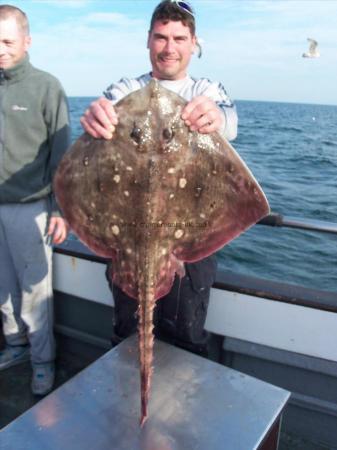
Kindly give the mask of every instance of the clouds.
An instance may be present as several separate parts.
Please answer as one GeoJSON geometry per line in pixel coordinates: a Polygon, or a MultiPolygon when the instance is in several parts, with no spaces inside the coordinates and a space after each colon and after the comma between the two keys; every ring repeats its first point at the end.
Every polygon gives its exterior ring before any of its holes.
{"type": "Polygon", "coordinates": [[[144,20],[116,12],[94,12],[86,14],[76,15],[65,15],[62,21],[49,26],[48,31],[41,28],[32,33],[34,45],[31,50],[31,58],[35,65],[53,73],[60,79],[67,92],[71,95],[98,96],[113,81],[119,78],[126,73],[138,75],[140,69],[144,72],[150,69],[148,62],[146,46],[146,26],[144,20]]]}
{"type": "Polygon", "coordinates": [[[337,73],[337,34],[334,21],[337,13],[337,2],[293,1],[271,1],[209,2],[208,9],[215,17],[211,28],[202,19],[199,23],[199,33],[205,39],[204,52],[205,67],[214,69],[214,77],[221,78],[234,98],[246,99],[328,103],[337,104],[337,91],[334,87],[334,79],[337,73]],[[310,35],[319,41],[322,56],[319,61],[304,61],[301,57],[310,35]]]}
{"type": "MultiPolygon", "coordinates": [[[[233,98],[328,103],[337,104],[337,92],[335,85],[337,70],[337,32],[335,24],[337,13],[337,1],[317,0],[191,0],[196,10],[198,36],[204,39],[202,59],[193,58],[190,74],[222,80],[233,98]],[[318,60],[305,61],[301,56],[307,45],[306,37],[313,37],[319,41],[321,56],[318,60]]],[[[135,76],[150,70],[146,40],[151,14],[159,0],[116,1],[88,0],[67,1],[39,0],[30,1],[18,0],[14,3],[26,11],[30,19],[33,38],[31,57],[35,65],[53,73],[61,80],[70,95],[100,95],[107,85],[123,76],[135,76]]]]}
{"type": "Polygon", "coordinates": [[[84,7],[90,4],[92,0],[31,0],[32,3],[47,5],[52,6],[50,7],[65,8],[74,8],[79,9],[84,7]]]}
{"type": "Polygon", "coordinates": [[[135,19],[131,18],[124,14],[112,12],[95,12],[83,17],[82,22],[87,24],[100,25],[112,25],[124,28],[124,27],[145,26],[144,20],[140,19],[135,19]]]}

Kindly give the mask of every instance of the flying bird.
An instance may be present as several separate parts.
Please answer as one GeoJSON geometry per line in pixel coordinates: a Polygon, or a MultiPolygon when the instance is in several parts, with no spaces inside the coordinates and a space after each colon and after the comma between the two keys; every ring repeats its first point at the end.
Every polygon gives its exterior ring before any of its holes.
{"type": "Polygon", "coordinates": [[[309,47],[308,52],[303,53],[302,56],[304,58],[317,58],[321,55],[320,54],[317,48],[318,44],[319,43],[315,40],[310,38],[307,38],[308,42],[310,43],[309,47]]]}
{"type": "Polygon", "coordinates": [[[203,52],[202,51],[202,44],[204,44],[204,40],[201,38],[197,38],[196,43],[196,44],[198,51],[198,58],[201,58],[203,52]]]}

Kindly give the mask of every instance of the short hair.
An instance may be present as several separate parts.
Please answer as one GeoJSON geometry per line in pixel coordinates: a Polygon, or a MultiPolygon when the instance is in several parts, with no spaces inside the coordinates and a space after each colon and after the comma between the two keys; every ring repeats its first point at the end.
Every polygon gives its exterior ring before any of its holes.
{"type": "Polygon", "coordinates": [[[184,25],[189,27],[192,36],[195,36],[196,27],[195,24],[195,20],[193,11],[189,12],[183,8],[179,6],[177,2],[169,0],[162,0],[157,6],[154,11],[152,15],[149,32],[151,33],[152,30],[156,21],[160,21],[166,23],[169,21],[181,21],[184,25]]]}
{"type": "Polygon", "coordinates": [[[30,32],[29,27],[29,22],[26,14],[20,9],[14,6],[10,5],[0,5],[0,20],[4,20],[10,18],[10,17],[14,17],[18,25],[23,33],[28,36],[30,32]]]}

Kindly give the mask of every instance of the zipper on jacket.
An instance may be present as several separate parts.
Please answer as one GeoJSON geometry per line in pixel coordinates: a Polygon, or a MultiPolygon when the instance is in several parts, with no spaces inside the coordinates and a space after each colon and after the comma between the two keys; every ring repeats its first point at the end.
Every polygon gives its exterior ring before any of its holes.
{"type": "Polygon", "coordinates": [[[3,68],[0,68],[0,88],[1,86],[0,93],[0,169],[2,172],[4,165],[3,157],[4,147],[4,113],[3,108],[5,91],[6,87],[5,80],[5,72],[3,68]]]}
{"type": "Polygon", "coordinates": [[[3,68],[0,68],[0,83],[1,85],[4,84],[5,80],[5,72],[3,68]]]}

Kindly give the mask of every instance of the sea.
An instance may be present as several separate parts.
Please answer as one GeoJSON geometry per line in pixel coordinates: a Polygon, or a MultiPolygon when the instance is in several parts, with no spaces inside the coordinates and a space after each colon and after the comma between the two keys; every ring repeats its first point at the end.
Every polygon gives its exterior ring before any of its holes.
{"type": "MultiPolygon", "coordinates": [[[[253,101],[236,101],[239,120],[238,136],[232,145],[247,164],[267,196],[272,212],[299,219],[311,219],[337,223],[337,106],[253,101]]],[[[326,233],[260,225],[255,225],[222,249],[217,253],[219,266],[229,272],[257,277],[337,293],[337,234],[326,233]]],[[[83,132],[79,122],[80,117],[93,99],[88,97],[73,97],[69,98],[73,141],[83,132]]]]}

